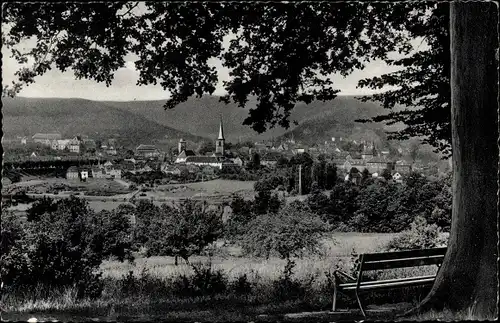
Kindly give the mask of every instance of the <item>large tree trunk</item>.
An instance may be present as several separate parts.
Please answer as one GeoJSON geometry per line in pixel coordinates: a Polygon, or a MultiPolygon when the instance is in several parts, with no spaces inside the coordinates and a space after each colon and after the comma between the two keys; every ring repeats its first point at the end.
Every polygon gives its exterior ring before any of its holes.
{"type": "Polygon", "coordinates": [[[418,310],[440,309],[445,308],[455,311],[470,311],[474,317],[492,317],[497,315],[498,269],[498,205],[497,207],[499,153],[498,148],[498,84],[497,59],[498,33],[497,28],[498,14],[496,5],[492,3],[470,2],[452,2],[451,7],[450,35],[451,39],[451,86],[453,169],[453,201],[452,222],[447,254],[431,291],[418,310]]]}

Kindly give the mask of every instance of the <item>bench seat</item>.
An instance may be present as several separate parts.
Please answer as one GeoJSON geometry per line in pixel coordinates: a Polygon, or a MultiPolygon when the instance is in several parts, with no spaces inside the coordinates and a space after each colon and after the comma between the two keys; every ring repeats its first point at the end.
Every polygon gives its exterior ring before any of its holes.
{"type": "MultiPolygon", "coordinates": [[[[386,288],[390,288],[404,286],[432,284],[434,282],[436,275],[429,275],[427,276],[412,277],[406,278],[396,279],[392,279],[376,281],[371,281],[361,282],[359,288],[361,290],[377,289],[386,288]]],[[[340,284],[339,283],[338,287],[344,290],[355,290],[357,287],[357,282],[340,284]]]]}

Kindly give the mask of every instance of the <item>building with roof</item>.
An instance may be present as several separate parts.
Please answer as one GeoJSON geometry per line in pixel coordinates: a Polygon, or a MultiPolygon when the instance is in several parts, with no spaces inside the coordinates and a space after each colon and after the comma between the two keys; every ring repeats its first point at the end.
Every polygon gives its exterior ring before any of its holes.
{"type": "Polygon", "coordinates": [[[66,178],[69,180],[79,179],[79,171],[77,167],[76,166],[72,166],[70,167],[69,167],[66,173],[66,178]]]}
{"type": "Polygon", "coordinates": [[[107,178],[107,175],[104,169],[102,168],[96,167],[92,167],[91,172],[93,178],[107,178]]]}
{"type": "Polygon", "coordinates": [[[403,183],[403,176],[398,172],[397,172],[392,175],[393,180],[397,183],[403,183]]]}
{"type": "Polygon", "coordinates": [[[62,137],[60,133],[37,133],[31,137],[34,143],[40,143],[44,145],[50,146],[52,141],[55,140],[60,140],[62,137]]]}
{"type": "Polygon", "coordinates": [[[392,164],[388,159],[381,157],[374,157],[367,161],[366,162],[366,167],[369,171],[371,173],[382,173],[383,169],[387,169],[391,170],[392,168],[392,164]]]}
{"type": "Polygon", "coordinates": [[[153,145],[148,145],[140,144],[136,149],[136,156],[144,158],[156,158],[160,156],[160,152],[158,148],[157,148],[153,145]]]}
{"type": "Polygon", "coordinates": [[[396,161],[398,162],[394,163],[394,171],[399,172],[405,174],[410,173],[412,169],[412,165],[406,162],[406,161],[400,160],[402,161],[396,161]]]}
{"type": "Polygon", "coordinates": [[[192,150],[182,150],[177,157],[175,161],[175,163],[184,163],[186,162],[186,158],[189,157],[196,156],[195,152],[192,150]]]}
{"type": "Polygon", "coordinates": [[[186,141],[182,138],[179,140],[178,147],[178,154],[180,154],[184,151],[186,151],[187,145],[186,141]]]}

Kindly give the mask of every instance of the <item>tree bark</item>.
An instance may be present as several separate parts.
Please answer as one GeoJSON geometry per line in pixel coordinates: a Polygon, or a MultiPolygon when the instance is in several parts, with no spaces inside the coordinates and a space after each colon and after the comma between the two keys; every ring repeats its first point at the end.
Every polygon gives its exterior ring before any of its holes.
{"type": "Polygon", "coordinates": [[[429,294],[417,309],[419,311],[449,309],[455,312],[465,311],[477,318],[492,318],[498,315],[497,304],[498,282],[498,175],[499,163],[498,138],[499,134],[498,113],[498,64],[496,55],[498,46],[498,9],[494,3],[478,2],[452,2],[450,11],[451,63],[451,87],[453,170],[453,202],[452,221],[447,253],[434,285],[429,294]]]}

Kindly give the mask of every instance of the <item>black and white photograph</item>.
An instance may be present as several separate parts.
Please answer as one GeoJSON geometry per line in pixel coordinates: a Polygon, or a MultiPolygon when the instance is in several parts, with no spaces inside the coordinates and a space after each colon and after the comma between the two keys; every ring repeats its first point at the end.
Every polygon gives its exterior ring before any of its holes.
{"type": "Polygon", "coordinates": [[[241,322],[498,321],[499,197],[499,4],[492,1],[317,1],[197,1],[19,2],[2,2],[2,93],[1,250],[1,321],[48,322],[241,322]]]}

